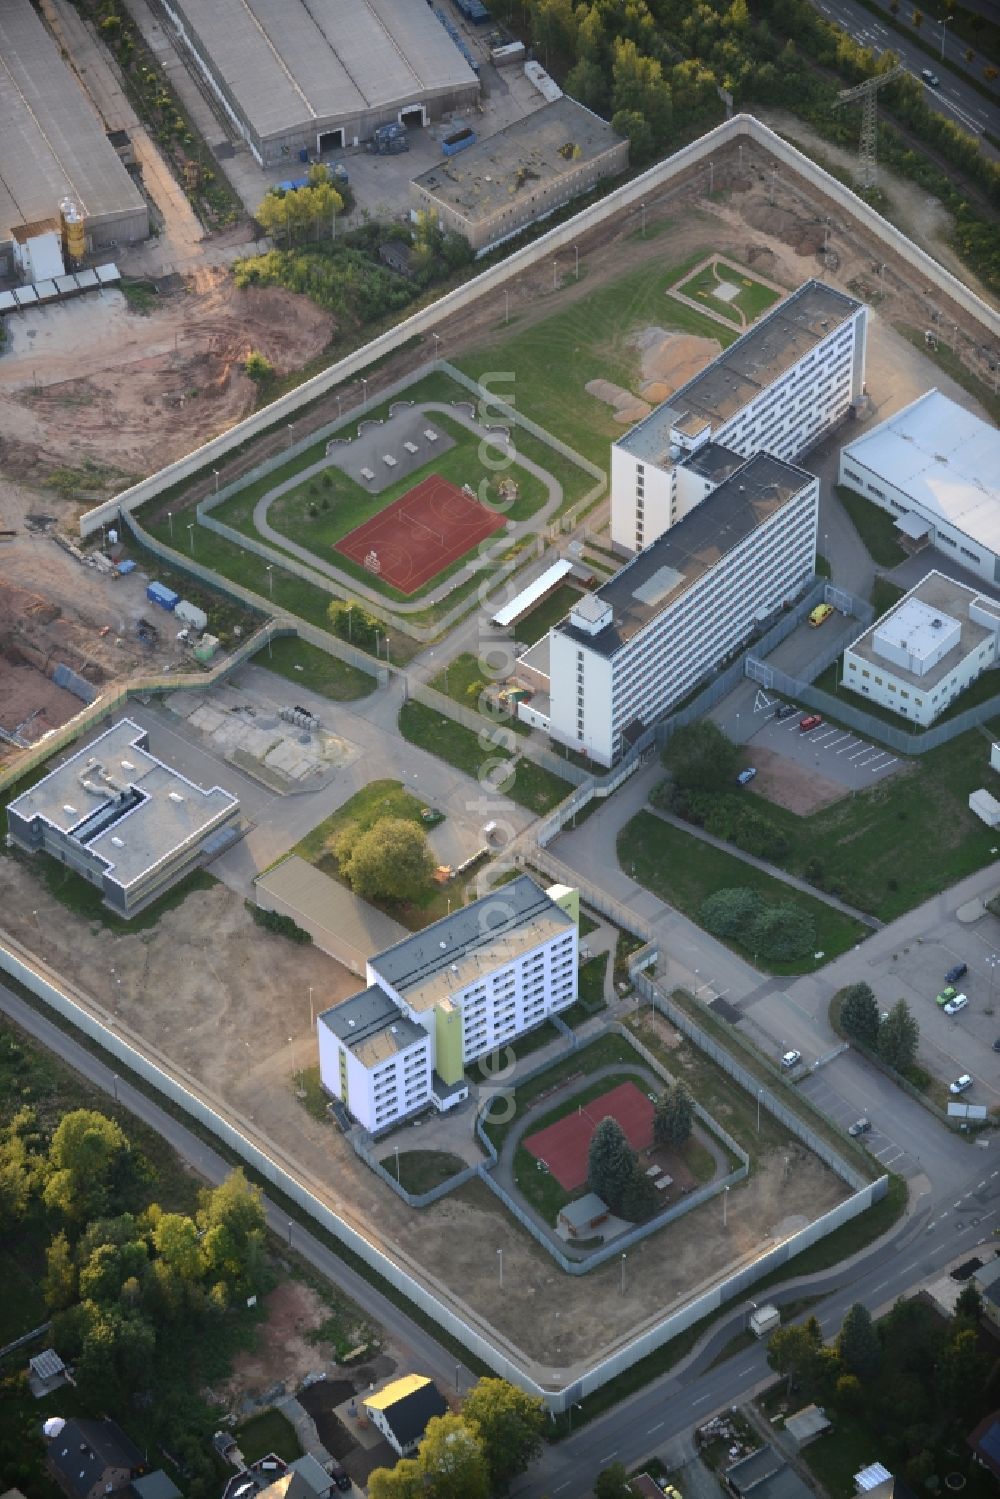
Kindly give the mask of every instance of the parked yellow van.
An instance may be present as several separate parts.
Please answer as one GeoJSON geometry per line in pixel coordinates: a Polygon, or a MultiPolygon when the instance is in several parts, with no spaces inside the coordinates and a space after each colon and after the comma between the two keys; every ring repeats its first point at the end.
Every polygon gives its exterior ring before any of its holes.
{"type": "Polygon", "coordinates": [[[809,623],[811,627],[817,627],[823,624],[830,616],[834,612],[832,606],[826,602],[815,607],[809,614],[809,623]]]}

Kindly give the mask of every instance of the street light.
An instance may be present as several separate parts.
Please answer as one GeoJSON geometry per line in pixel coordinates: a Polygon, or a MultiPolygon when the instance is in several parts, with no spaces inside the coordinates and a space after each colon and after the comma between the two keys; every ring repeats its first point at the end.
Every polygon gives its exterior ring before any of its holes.
{"type": "Polygon", "coordinates": [[[723,1225],[724,1229],[727,1225],[727,1211],[729,1187],[728,1184],[724,1188],[724,1204],[723,1225]]]}
{"type": "Polygon", "coordinates": [[[621,1283],[620,1294],[624,1297],[625,1289],[625,1265],[627,1257],[625,1251],[621,1255],[621,1283]]]}
{"type": "Polygon", "coordinates": [[[941,30],[941,50],[940,55],[941,61],[944,61],[945,55],[945,49],[946,29],[945,29],[952,17],[946,17],[940,22],[941,30]]]}
{"type": "Polygon", "coordinates": [[[432,337],[435,343],[435,358],[440,358],[440,353],[441,337],[436,332],[432,332],[432,337]]]}
{"type": "Polygon", "coordinates": [[[168,511],[167,514],[170,538],[173,540],[173,516],[171,511],[168,511]]]}
{"type": "Polygon", "coordinates": [[[757,1133],[760,1134],[760,1121],[761,1101],[763,1093],[763,1089],[758,1089],[757,1098],[757,1133]]]}
{"type": "Polygon", "coordinates": [[[574,1409],[583,1409],[582,1402],[573,1402],[568,1408],[568,1414],[569,1424],[568,1429],[570,1435],[572,1432],[572,1413],[574,1409]]]}
{"type": "Polygon", "coordinates": [[[990,984],[989,1007],[992,1010],[993,1000],[993,994],[995,971],[996,967],[1000,961],[1000,956],[992,953],[986,961],[990,969],[990,984]]]}
{"type": "Polygon", "coordinates": [[[509,289],[505,287],[504,289],[505,307],[505,324],[509,324],[509,289]]]}
{"type": "Polygon", "coordinates": [[[273,565],[267,563],[266,570],[268,577],[270,598],[273,603],[273,565]]]}
{"type": "Polygon", "coordinates": [[[293,1225],[292,1220],[287,1220],[287,1237],[289,1250],[292,1246],[292,1231],[293,1225]]]}
{"type": "Polygon", "coordinates": [[[366,377],[361,377],[361,383],[363,391],[363,410],[366,410],[367,406],[367,386],[368,382],[366,377]]]}
{"type": "Polygon", "coordinates": [[[575,279],[579,280],[579,249],[578,245],[574,245],[575,263],[575,279]]]}
{"type": "Polygon", "coordinates": [[[397,1181],[397,1185],[401,1184],[400,1174],[399,1151],[399,1146],[397,1144],[393,1146],[395,1156],[395,1160],[397,1181]]]}
{"type": "Polygon", "coordinates": [[[309,989],[310,1024],[311,1031],[315,1028],[315,1021],[313,999],[313,986],[310,984],[309,989]]]}
{"type": "Polygon", "coordinates": [[[645,237],[646,227],[646,207],[645,202],[640,203],[641,215],[641,231],[642,237],[645,237]]]}
{"type": "Polygon", "coordinates": [[[189,534],[190,548],[193,557],[195,551],[194,542],[194,523],[189,523],[187,527],[189,534]]]}
{"type": "Polygon", "coordinates": [[[215,493],[218,494],[219,490],[219,482],[220,474],[219,469],[213,468],[214,481],[215,481],[214,485],[215,493]]]}
{"type": "Polygon", "coordinates": [[[503,1282],[503,1255],[502,1248],[498,1247],[496,1253],[498,1257],[499,1275],[499,1284],[502,1289],[503,1282]]]}

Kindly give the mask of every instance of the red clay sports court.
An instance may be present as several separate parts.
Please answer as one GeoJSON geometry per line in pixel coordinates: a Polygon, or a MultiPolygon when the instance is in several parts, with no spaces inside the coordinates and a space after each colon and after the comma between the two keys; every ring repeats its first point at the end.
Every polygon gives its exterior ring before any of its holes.
{"type": "Polygon", "coordinates": [[[598,1124],[606,1117],[613,1117],[622,1129],[634,1151],[648,1149],[653,1140],[654,1104],[633,1082],[626,1082],[568,1114],[562,1119],[521,1141],[529,1153],[543,1162],[564,1190],[573,1191],[586,1183],[588,1175],[588,1154],[591,1138],[598,1124]]]}
{"type": "Polygon", "coordinates": [[[405,595],[411,594],[486,537],[505,526],[504,518],[469,496],[461,488],[433,473],[389,506],[342,538],[333,549],[375,574],[405,595]]]}

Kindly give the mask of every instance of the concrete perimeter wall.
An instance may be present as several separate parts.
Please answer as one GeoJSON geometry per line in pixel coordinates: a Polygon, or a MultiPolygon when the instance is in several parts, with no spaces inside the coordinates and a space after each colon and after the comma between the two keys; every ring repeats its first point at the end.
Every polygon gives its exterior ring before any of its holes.
{"type": "MultiPolygon", "coordinates": [[[[10,935],[0,932],[0,970],[9,976],[210,1131],[242,1160],[307,1213],[311,1218],[496,1373],[543,1399],[550,1410],[557,1412],[606,1383],[647,1354],[658,1349],[701,1318],[749,1289],[756,1281],[867,1208],[886,1194],[888,1177],[866,1185],[832,1211],[692,1301],[678,1308],[587,1371],[579,1381],[560,1387],[542,1384],[546,1371],[540,1368],[530,1372],[517,1361],[517,1350],[498,1346],[498,1338],[478,1329],[325,1204],[298,1178],[294,1161],[281,1162],[237,1122],[226,1117],[154,1060],[107,1026],[81,1001],[72,998],[10,935]]],[[[804,1139],[803,1124],[793,1115],[786,1122],[804,1139]]]]}
{"type": "Polygon", "coordinates": [[[87,536],[122,512],[132,510],[177,483],[217,464],[232,449],[256,434],[289,421],[305,405],[351,379],[413,339],[430,335],[441,321],[502,287],[539,261],[573,245],[581,235],[623,210],[654,201],[656,192],[690,172],[705,168],[715,153],[739,142],[759,147],[819,190],[908,266],[914,278],[979,322],[994,337],[1000,337],[1000,314],[868,206],[857,195],[751,115],[738,114],[595,203],[375,339],[195,451],[81,516],[80,535],[87,536]]]}

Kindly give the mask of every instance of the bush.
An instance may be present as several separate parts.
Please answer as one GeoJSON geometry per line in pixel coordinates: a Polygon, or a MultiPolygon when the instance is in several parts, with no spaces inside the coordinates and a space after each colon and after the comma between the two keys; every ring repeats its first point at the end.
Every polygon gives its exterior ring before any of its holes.
{"type": "Polygon", "coordinates": [[[762,898],[754,891],[741,887],[721,889],[708,898],[701,907],[700,916],[701,924],[711,933],[721,937],[742,940],[763,905],[762,898]]]}
{"type": "Polygon", "coordinates": [[[313,939],[310,933],[298,925],[292,918],[277,912],[269,911],[259,907],[252,901],[246,899],[245,904],[256,924],[271,932],[281,935],[300,945],[312,944],[313,939]]]}
{"type": "Polygon", "coordinates": [[[699,921],[713,935],[738,942],[744,948],[765,961],[784,962],[803,956],[814,949],[816,938],[815,922],[810,913],[790,902],[769,903],[756,891],[743,887],[730,887],[714,892],[701,906],[699,921]]]}
{"type": "Polygon", "coordinates": [[[244,360],[244,369],[246,374],[258,384],[264,384],[274,378],[274,369],[272,364],[264,355],[257,351],[251,351],[244,360]]]}

